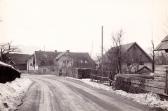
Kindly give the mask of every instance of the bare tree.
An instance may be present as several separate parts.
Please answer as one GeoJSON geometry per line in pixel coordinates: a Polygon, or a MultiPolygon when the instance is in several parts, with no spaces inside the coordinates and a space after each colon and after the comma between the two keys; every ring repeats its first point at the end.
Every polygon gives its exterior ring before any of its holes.
{"type": "Polygon", "coordinates": [[[108,60],[109,64],[110,68],[111,66],[111,71],[114,70],[112,71],[116,71],[116,73],[121,73],[121,64],[122,60],[121,47],[121,41],[122,43],[121,39],[122,41],[123,32],[121,29],[117,34],[112,36],[113,47],[107,52],[107,57],[109,61],[108,60]]]}
{"type": "Polygon", "coordinates": [[[0,47],[0,61],[2,61],[6,63],[10,63],[11,60],[9,56],[10,53],[17,52],[19,51],[18,48],[11,45],[13,43],[9,42],[11,43],[1,44],[0,47]]]}

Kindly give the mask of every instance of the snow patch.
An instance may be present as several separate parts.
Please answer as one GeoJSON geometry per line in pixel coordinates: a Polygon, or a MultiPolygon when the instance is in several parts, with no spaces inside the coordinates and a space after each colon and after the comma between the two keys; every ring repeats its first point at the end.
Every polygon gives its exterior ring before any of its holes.
{"type": "Polygon", "coordinates": [[[136,94],[128,93],[124,91],[120,90],[114,90],[110,87],[99,83],[93,82],[92,83],[91,79],[77,79],[87,84],[92,86],[93,87],[105,90],[110,91],[116,94],[132,99],[132,100],[137,102],[141,104],[147,105],[151,107],[158,107],[163,109],[168,110],[168,101],[164,100],[165,101],[160,100],[159,96],[157,94],[151,93],[146,93],[136,94]]]}
{"type": "Polygon", "coordinates": [[[5,83],[5,84],[0,83],[0,111],[7,111],[11,110],[9,111],[15,110],[18,105],[22,103],[22,101],[21,101],[25,93],[30,85],[31,85],[32,81],[27,78],[22,77],[20,78],[16,78],[14,81],[5,83]]]}

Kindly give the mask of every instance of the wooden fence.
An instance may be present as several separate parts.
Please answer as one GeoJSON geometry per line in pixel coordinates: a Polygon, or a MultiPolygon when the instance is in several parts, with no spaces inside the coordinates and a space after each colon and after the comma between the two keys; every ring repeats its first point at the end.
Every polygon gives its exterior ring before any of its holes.
{"type": "Polygon", "coordinates": [[[109,71],[103,71],[103,73],[99,70],[92,70],[90,77],[92,81],[94,81],[102,83],[109,83],[107,84],[111,86],[113,81],[114,81],[114,78],[115,74],[109,71]]]}
{"type": "Polygon", "coordinates": [[[150,77],[149,75],[149,77],[145,75],[136,75],[138,74],[132,75],[128,74],[116,75],[119,77],[116,77],[115,88],[116,86],[118,90],[119,89],[125,90],[129,92],[136,92],[134,93],[141,92],[152,92],[156,93],[160,95],[163,95],[168,96],[168,69],[167,71],[165,67],[161,67],[163,68],[156,68],[154,75],[150,77]]]}
{"type": "MultiPolygon", "coordinates": [[[[154,76],[149,76],[149,77],[144,75],[140,76],[142,75],[138,76],[136,73],[135,75],[131,77],[131,75],[127,74],[128,76],[123,77],[124,79],[118,83],[116,83],[117,81],[117,75],[116,77],[116,81],[114,81],[115,74],[111,72],[107,71],[104,71],[102,75],[101,71],[94,70],[92,71],[90,76],[92,81],[100,82],[103,83],[107,83],[111,86],[113,82],[115,82],[115,87],[119,87],[119,89],[125,90],[127,91],[136,90],[135,93],[139,91],[140,92],[153,92],[162,95],[168,95],[168,67],[166,70],[166,67],[161,67],[163,68],[156,68],[154,76]],[[121,87],[118,86],[121,85],[121,87]],[[126,89],[121,89],[124,88],[126,89]],[[151,78],[152,77],[154,78],[151,78]]],[[[122,75],[124,75],[123,73],[122,75]]]]}

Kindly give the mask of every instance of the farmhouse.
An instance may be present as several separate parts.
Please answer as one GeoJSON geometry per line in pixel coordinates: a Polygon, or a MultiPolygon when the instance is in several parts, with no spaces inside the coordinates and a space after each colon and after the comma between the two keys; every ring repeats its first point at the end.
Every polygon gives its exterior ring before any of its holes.
{"type": "Polygon", "coordinates": [[[24,70],[27,70],[27,61],[30,56],[31,55],[25,54],[11,53],[10,52],[9,57],[11,61],[10,64],[12,65],[17,69],[22,70],[20,71],[24,70]]]}
{"type": "Polygon", "coordinates": [[[94,61],[91,58],[88,53],[71,52],[68,49],[67,51],[59,54],[56,58],[57,64],[59,71],[59,75],[68,76],[74,77],[77,78],[83,78],[90,77],[91,69],[94,69],[96,65],[94,61]]]}
{"type": "MultiPolygon", "coordinates": [[[[123,73],[135,73],[141,69],[142,68],[143,68],[142,71],[144,68],[144,66],[149,67],[144,69],[146,70],[149,69],[151,69],[152,65],[152,60],[146,52],[135,42],[134,42],[132,43],[131,43],[123,45],[120,46],[120,53],[121,71],[123,73]]],[[[107,51],[103,57],[103,65],[104,63],[103,67],[105,70],[109,70],[115,72],[116,72],[116,62],[117,54],[116,56],[117,48],[119,47],[112,47],[111,49],[107,51]]]]}
{"type": "Polygon", "coordinates": [[[64,52],[60,52],[54,51],[56,52],[48,51],[35,51],[35,52],[32,56],[31,55],[27,61],[27,69],[29,73],[47,74],[53,74],[63,76],[69,76],[77,78],[89,77],[91,72],[91,69],[95,68],[95,63],[91,58],[88,53],[72,52],[71,52],[68,50],[64,52]]]}
{"type": "Polygon", "coordinates": [[[33,55],[29,57],[29,59],[27,61],[27,70],[30,74],[31,72],[35,73],[39,73],[41,74],[46,73],[50,73],[55,74],[57,71],[57,67],[55,62],[54,64],[54,58],[61,52],[53,51],[54,52],[50,51],[43,51],[39,50],[41,51],[35,51],[33,55]]]}

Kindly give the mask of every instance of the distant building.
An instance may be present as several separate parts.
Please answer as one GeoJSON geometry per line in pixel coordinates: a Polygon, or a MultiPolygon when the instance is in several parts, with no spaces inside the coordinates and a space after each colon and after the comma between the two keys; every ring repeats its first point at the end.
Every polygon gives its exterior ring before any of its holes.
{"type": "MultiPolygon", "coordinates": [[[[133,43],[131,43],[123,45],[120,46],[121,56],[121,67],[122,73],[135,73],[139,70],[145,66],[149,68],[150,70],[152,66],[152,60],[148,54],[135,42],[133,43]]],[[[117,58],[115,54],[116,52],[117,47],[116,49],[116,47],[112,47],[111,49],[107,51],[103,57],[103,66],[104,70],[109,70],[115,72],[116,72],[115,61],[116,63],[115,59],[117,58]]]]}
{"type": "Polygon", "coordinates": [[[51,73],[55,74],[57,72],[57,68],[55,63],[54,62],[54,58],[59,54],[61,53],[56,51],[55,52],[53,51],[54,52],[50,51],[43,51],[39,50],[41,51],[35,51],[33,55],[31,55],[27,61],[27,71],[31,73],[31,72],[34,73],[41,73],[39,74],[47,73],[51,73]]]}
{"type": "Polygon", "coordinates": [[[69,76],[77,78],[84,77],[88,77],[90,74],[92,68],[95,68],[95,63],[91,58],[88,53],[72,52],[71,53],[68,49],[66,52],[60,52],[54,51],[56,52],[42,51],[35,51],[35,53],[28,59],[27,64],[27,68],[28,72],[32,73],[45,74],[54,74],[62,76],[69,76]]]}
{"type": "Polygon", "coordinates": [[[57,64],[59,71],[59,75],[75,77],[76,78],[85,78],[90,77],[91,69],[95,69],[96,65],[95,63],[89,55],[88,53],[72,52],[71,53],[68,49],[67,51],[60,54],[56,57],[57,64]]]}
{"type": "Polygon", "coordinates": [[[10,52],[9,57],[11,61],[10,64],[12,64],[16,69],[23,70],[27,70],[27,61],[30,56],[31,55],[25,54],[11,53],[10,52]]]}

